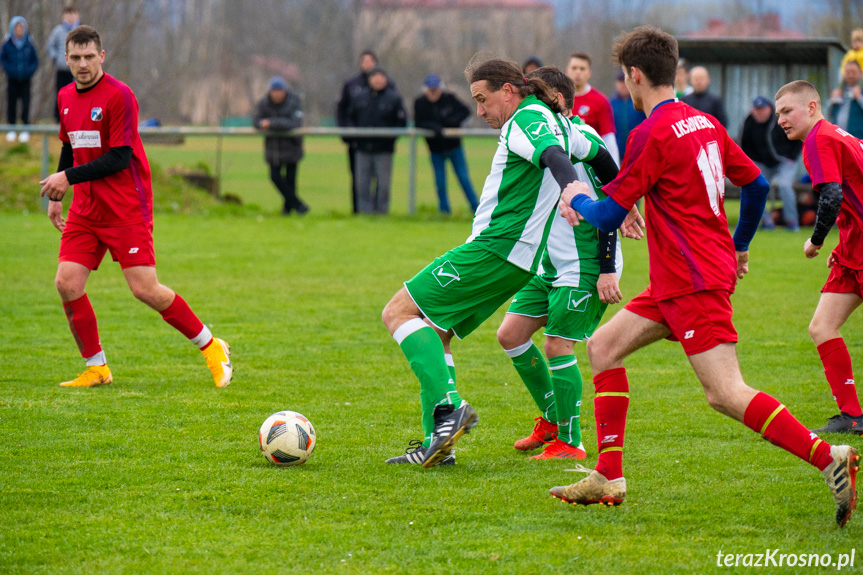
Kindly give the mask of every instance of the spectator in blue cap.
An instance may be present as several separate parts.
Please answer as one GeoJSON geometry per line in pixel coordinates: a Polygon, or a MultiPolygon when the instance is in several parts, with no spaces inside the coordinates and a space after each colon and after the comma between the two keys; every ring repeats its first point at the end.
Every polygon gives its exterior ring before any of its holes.
{"type": "Polygon", "coordinates": [[[531,72],[543,66],[541,61],[538,57],[534,56],[530,56],[524,63],[522,69],[525,76],[531,72]]]}
{"type": "Polygon", "coordinates": [[[468,171],[461,137],[445,137],[441,134],[444,128],[457,128],[471,115],[471,110],[452,93],[443,91],[443,83],[437,74],[429,74],[424,83],[424,93],[414,101],[414,119],[416,127],[432,130],[435,135],[426,139],[430,152],[439,202],[439,211],[448,215],[451,211],[447,191],[446,159],[450,161],[472,211],[476,212],[478,201],[468,171]]]}
{"type": "Polygon", "coordinates": [[[282,214],[288,215],[295,210],[299,216],[309,211],[308,206],[300,200],[296,193],[297,164],[303,156],[302,138],[298,136],[286,136],[278,133],[301,127],[303,122],[303,115],[300,96],[290,89],[284,78],[277,76],[270,78],[268,94],[257,103],[253,122],[256,128],[265,132],[265,160],[269,164],[271,180],[284,199],[282,214]]]}
{"type": "MultiPolygon", "coordinates": [[[[797,201],[793,186],[797,168],[797,163],[802,153],[802,142],[798,140],[789,140],[774,116],[774,106],[770,100],[762,96],[754,98],[751,111],[744,121],[741,137],[741,150],[753,160],[767,180],[777,188],[782,204],[782,215],[787,231],[797,231],[799,227],[797,201]]],[[[767,207],[762,219],[762,229],[774,229],[775,225],[772,215],[772,209],[767,207]]]]}

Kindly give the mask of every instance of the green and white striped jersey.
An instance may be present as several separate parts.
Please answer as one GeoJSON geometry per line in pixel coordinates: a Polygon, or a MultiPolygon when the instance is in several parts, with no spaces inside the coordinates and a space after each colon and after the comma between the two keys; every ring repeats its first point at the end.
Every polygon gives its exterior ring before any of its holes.
{"type": "MultiPolygon", "coordinates": [[[[579,226],[571,226],[556,209],[539,273],[555,287],[595,287],[600,272],[598,230],[586,221],[581,221],[579,226]]],[[[603,140],[593,128],[585,124],[576,116],[571,120],[560,116],[564,131],[573,142],[571,148],[584,137],[598,146],[606,147],[603,140]]],[[[577,156],[571,155],[579,180],[592,186],[591,197],[595,200],[604,198],[601,183],[590,166],[581,162],[577,156]]],[[[622,272],[622,255],[619,241],[617,241],[615,261],[618,275],[622,272]]]]}
{"type": "Polygon", "coordinates": [[[513,115],[502,127],[498,146],[492,162],[490,173],[485,182],[468,243],[474,243],[503,258],[520,268],[533,272],[537,270],[561,190],[549,170],[540,168],[540,155],[550,146],[560,146],[579,161],[592,159],[597,153],[599,144],[581,135],[571,136],[565,133],[563,119],[531,94],[523,100],[513,115]]]}

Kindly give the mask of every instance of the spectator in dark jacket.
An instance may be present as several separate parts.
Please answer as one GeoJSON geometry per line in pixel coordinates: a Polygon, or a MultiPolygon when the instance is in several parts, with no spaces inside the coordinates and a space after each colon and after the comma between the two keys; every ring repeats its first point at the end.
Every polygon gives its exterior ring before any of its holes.
{"type": "Polygon", "coordinates": [[[647,118],[643,112],[635,110],[629,90],[626,85],[624,80],[625,76],[623,72],[619,72],[615,84],[615,93],[610,100],[614,117],[615,125],[615,133],[617,141],[619,153],[621,159],[625,156],[626,146],[629,134],[637,126],[647,118]]]}
{"type": "Polygon", "coordinates": [[[443,86],[439,76],[431,73],[424,82],[424,94],[414,101],[414,120],[416,127],[435,131],[435,136],[426,138],[431,157],[439,203],[439,212],[449,214],[450,208],[447,192],[446,160],[449,159],[472,211],[476,212],[478,201],[468,173],[463,146],[460,138],[444,137],[440,134],[443,128],[458,128],[471,114],[471,110],[452,93],[443,91],[443,86]]]}
{"type": "MultiPolygon", "coordinates": [[[[356,158],[355,175],[357,190],[357,208],[359,213],[372,213],[385,214],[389,211],[392,162],[396,137],[362,137],[356,139],[356,158]],[[372,193],[372,179],[376,181],[376,193],[372,193]]],[[[401,96],[396,89],[389,84],[387,75],[383,69],[376,67],[370,71],[368,78],[368,87],[353,98],[348,114],[350,125],[357,127],[366,127],[389,128],[406,126],[406,116],[401,96]]]]}
{"type": "MultiPolygon", "coordinates": [[[[296,196],[296,184],[297,164],[303,156],[302,138],[295,136],[291,137],[269,133],[265,136],[265,159],[270,167],[270,178],[284,198],[282,214],[287,215],[294,210],[300,215],[305,214],[310,208],[296,196]]],[[[300,96],[291,90],[284,79],[277,76],[270,80],[268,94],[257,103],[254,119],[255,128],[269,132],[286,131],[302,126],[303,121],[300,96]]]]}
{"type": "MultiPolygon", "coordinates": [[[[377,55],[370,50],[366,50],[361,53],[359,62],[360,72],[348,78],[343,86],[336,110],[336,118],[338,127],[353,127],[349,115],[354,99],[368,87],[368,74],[378,63],[377,55]]],[[[357,198],[357,191],[355,171],[356,140],[343,135],[342,139],[348,146],[348,156],[351,175],[352,205],[353,213],[358,213],[357,198]]]]}
{"type": "Polygon", "coordinates": [[[724,127],[728,128],[726,114],[723,101],[721,97],[713,94],[708,91],[711,81],[707,69],[701,66],[697,66],[692,68],[690,72],[690,80],[693,90],[690,94],[684,96],[681,100],[696,109],[714,116],[724,127]]]}
{"type": "MultiPolygon", "coordinates": [[[[38,60],[37,51],[30,37],[26,20],[20,16],[15,16],[10,20],[9,35],[0,49],[0,61],[8,79],[7,92],[7,124],[16,124],[17,102],[21,100],[21,120],[24,125],[29,124],[29,112],[31,93],[31,79],[38,67],[38,60]]],[[[26,143],[29,139],[29,133],[23,130],[20,135],[20,141],[26,143]]],[[[7,141],[15,141],[16,133],[11,130],[7,135],[7,141]]]]}
{"type": "Polygon", "coordinates": [[[861,87],[861,79],[863,79],[863,72],[857,60],[849,60],[845,65],[842,72],[843,76],[841,86],[833,90],[827,109],[826,117],[833,123],[857,138],[863,138],[863,87],[861,87]]]}
{"type": "MultiPolygon", "coordinates": [[[[802,152],[802,142],[798,140],[789,140],[784,131],[778,124],[771,101],[759,95],[753,102],[752,110],[744,121],[741,137],[741,150],[753,160],[767,180],[776,186],[783,204],[783,217],[788,231],[797,231],[799,226],[796,195],[793,186],[797,170],[797,164],[802,152]]],[[[770,209],[766,209],[762,221],[762,228],[773,229],[775,226],[770,209]]]]}

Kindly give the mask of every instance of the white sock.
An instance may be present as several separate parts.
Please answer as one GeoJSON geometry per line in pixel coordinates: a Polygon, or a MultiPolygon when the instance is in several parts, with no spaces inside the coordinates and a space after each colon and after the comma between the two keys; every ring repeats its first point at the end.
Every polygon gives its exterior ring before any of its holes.
{"type": "Polygon", "coordinates": [[[208,327],[205,324],[200,333],[195,337],[190,339],[191,342],[199,348],[202,348],[208,344],[213,337],[208,327]]]}
{"type": "Polygon", "coordinates": [[[532,340],[528,340],[527,342],[512,349],[504,350],[507,355],[511,358],[517,357],[523,354],[529,350],[533,344],[532,340]]]}
{"type": "Polygon", "coordinates": [[[93,366],[102,366],[107,364],[106,359],[104,351],[101,351],[96,354],[86,359],[86,364],[88,367],[93,366]]]}

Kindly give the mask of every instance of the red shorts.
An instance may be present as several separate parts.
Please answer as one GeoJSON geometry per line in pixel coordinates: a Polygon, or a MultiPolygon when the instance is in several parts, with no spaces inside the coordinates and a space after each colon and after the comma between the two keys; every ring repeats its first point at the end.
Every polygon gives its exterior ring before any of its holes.
{"type": "Polygon", "coordinates": [[[124,226],[100,227],[79,219],[67,219],[61,238],[58,261],[79,263],[91,270],[97,270],[107,250],[110,250],[113,260],[119,262],[122,269],[137,266],[156,266],[152,233],[153,229],[153,221],[124,226]]]}
{"type": "Polygon", "coordinates": [[[827,280],[821,291],[823,293],[854,293],[859,297],[863,298],[863,270],[858,270],[846,267],[834,262],[827,280]]]}
{"type": "Polygon", "coordinates": [[[720,344],[738,342],[738,336],[732,322],[732,309],[729,292],[724,290],[705,290],[661,301],[654,300],[649,287],[624,306],[626,310],[665,326],[672,332],[667,339],[681,342],[687,356],[707,351],[720,344]]]}

